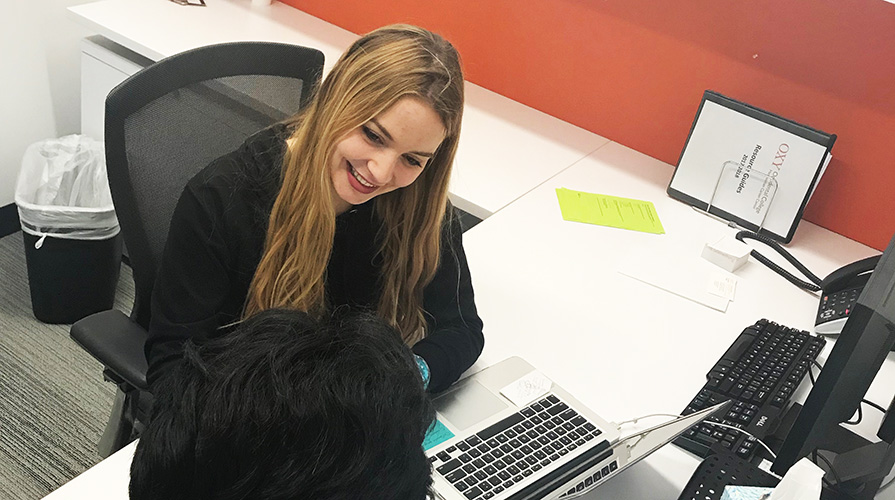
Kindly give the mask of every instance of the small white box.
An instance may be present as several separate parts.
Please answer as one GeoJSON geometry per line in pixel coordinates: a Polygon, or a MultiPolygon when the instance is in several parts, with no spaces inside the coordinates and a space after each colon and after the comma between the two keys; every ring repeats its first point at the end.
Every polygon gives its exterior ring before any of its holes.
{"type": "Polygon", "coordinates": [[[702,257],[707,260],[730,272],[734,272],[747,261],[751,250],[749,246],[733,237],[725,236],[716,242],[711,244],[706,244],[702,252],[702,257]]]}

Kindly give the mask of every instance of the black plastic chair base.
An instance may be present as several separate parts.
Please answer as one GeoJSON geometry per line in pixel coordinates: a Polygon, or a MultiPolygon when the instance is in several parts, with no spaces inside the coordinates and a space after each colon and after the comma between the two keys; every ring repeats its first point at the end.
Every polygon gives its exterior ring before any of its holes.
{"type": "Polygon", "coordinates": [[[98,454],[104,459],[108,457],[135,439],[134,430],[131,419],[123,417],[129,404],[127,400],[129,396],[119,389],[116,394],[107,425],[101,438],[98,445],[98,454]]]}

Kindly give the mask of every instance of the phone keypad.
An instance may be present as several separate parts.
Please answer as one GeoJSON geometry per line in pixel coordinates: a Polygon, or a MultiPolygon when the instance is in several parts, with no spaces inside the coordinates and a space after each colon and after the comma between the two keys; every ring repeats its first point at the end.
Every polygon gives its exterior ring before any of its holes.
{"type": "Polygon", "coordinates": [[[824,322],[847,317],[852,310],[861,292],[861,287],[843,290],[835,293],[825,294],[822,296],[818,312],[817,322],[824,322]]]}

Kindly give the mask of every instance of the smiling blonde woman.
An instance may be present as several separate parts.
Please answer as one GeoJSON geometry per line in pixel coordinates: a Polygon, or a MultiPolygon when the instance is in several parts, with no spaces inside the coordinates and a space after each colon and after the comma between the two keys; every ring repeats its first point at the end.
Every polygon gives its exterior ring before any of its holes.
{"type": "Polygon", "coordinates": [[[448,183],[458,141],[463,108],[463,78],[458,55],[452,44],[432,32],[406,24],[380,28],[358,39],[338,61],[301,114],[256,134],[237,150],[213,162],[189,182],[176,208],[154,292],[147,354],[150,385],[165,371],[164,366],[180,356],[186,338],[225,335],[235,323],[269,308],[292,308],[320,317],[342,308],[371,311],[397,329],[417,356],[420,369],[434,392],[446,388],[474,363],[483,348],[482,323],[477,313],[459,225],[448,200],[448,183]]]}

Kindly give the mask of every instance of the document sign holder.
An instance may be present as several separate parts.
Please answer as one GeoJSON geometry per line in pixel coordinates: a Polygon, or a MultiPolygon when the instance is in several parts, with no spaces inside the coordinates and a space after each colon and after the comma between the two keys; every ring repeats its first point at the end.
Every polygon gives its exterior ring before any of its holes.
{"type": "Polygon", "coordinates": [[[714,189],[704,210],[696,206],[692,207],[697,211],[735,227],[734,219],[739,219],[742,225],[762,230],[778,189],[777,179],[770,175],[753,169],[746,173],[741,164],[735,161],[728,161],[723,163],[719,171],[714,189]]]}
{"type": "Polygon", "coordinates": [[[790,242],[809,199],[831,157],[830,152],[836,136],[803,125],[711,91],[705,91],[677,166],[667,189],[670,196],[726,221],[784,243],[790,242]]]}

